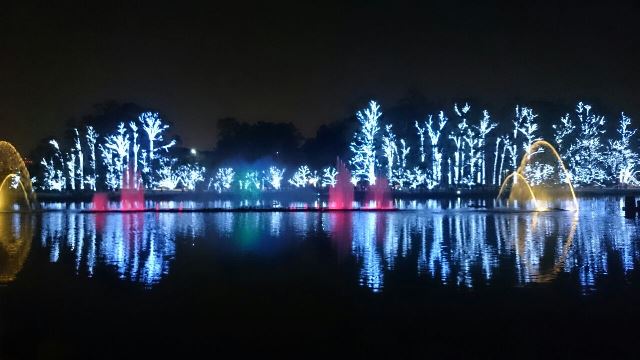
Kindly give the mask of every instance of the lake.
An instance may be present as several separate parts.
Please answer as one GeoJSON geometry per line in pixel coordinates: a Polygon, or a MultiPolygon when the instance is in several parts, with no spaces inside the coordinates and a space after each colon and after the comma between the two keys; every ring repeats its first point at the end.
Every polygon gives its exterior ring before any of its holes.
{"type": "MultiPolygon", "coordinates": [[[[343,355],[349,353],[398,356],[467,357],[626,357],[634,354],[640,303],[640,221],[623,217],[621,197],[580,198],[580,211],[522,211],[504,208],[469,207],[469,201],[453,200],[402,201],[397,212],[202,212],[82,213],[88,203],[44,203],[45,212],[33,214],[3,213],[0,222],[0,358],[94,358],[170,356],[187,357],[203,350],[213,355],[233,351],[236,355],[304,351],[297,354],[343,355]]],[[[149,206],[194,209],[212,204],[186,203],[158,203],[149,206]]],[[[215,203],[216,208],[238,205],[215,203]]],[[[486,205],[482,199],[472,204],[486,205]]]]}

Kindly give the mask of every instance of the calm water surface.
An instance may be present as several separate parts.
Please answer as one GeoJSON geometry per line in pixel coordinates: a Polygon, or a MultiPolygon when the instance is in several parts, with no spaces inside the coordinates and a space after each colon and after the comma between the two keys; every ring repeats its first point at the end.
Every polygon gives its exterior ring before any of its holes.
{"type": "MultiPolygon", "coordinates": [[[[623,323],[637,327],[639,299],[640,222],[623,218],[620,198],[581,199],[579,213],[563,211],[535,212],[468,208],[458,201],[402,202],[400,212],[311,213],[167,213],[89,214],[77,212],[87,204],[45,204],[51,211],[36,215],[0,213],[0,358],[138,355],[166,352],[180,354],[193,349],[248,351],[306,349],[326,350],[346,347],[356,351],[404,354],[428,347],[433,355],[441,356],[510,354],[522,346],[526,354],[568,356],[601,351],[587,348],[584,342],[599,341],[604,355],[630,355],[635,332],[623,330],[623,323]]],[[[209,204],[184,203],[181,207],[213,206],[209,204]]],[[[157,206],[176,207],[176,203],[157,206]]]]}

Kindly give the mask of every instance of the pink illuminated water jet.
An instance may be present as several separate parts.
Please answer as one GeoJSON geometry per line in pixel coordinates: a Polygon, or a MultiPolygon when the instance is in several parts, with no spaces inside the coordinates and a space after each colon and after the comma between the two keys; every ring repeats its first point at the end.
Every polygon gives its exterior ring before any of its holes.
{"type": "Polygon", "coordinates": [[[124,211],[137,211],[144,210],[145,206],[144,201],[144,190],[139,171],[138,173],[134,172],[132,168],[129,168],[126,174],[124,183],[121,192],[121,201],[120,208],[124,211]]]}
{"type": "Polygon", "coordinates": [[[96,193],[93,195],[91,209],[94,211],[107,211],[108,209],[108,195],[105,193],[96,193]]]}
{"type": "Polygon", "coordinates": [[[383,177],[379,177],[374,185],[369,185],[366,194],[365,201],[366,199],[365,207],[375,209],[393,209],[393,202],[390,193],[388,180],[383,177]]]}
{"type": "Polygon", "coordinates": [[[336,184],[329,189],[329,200],[328,205],[330,209],[353,209],[354,193],[354,188],[351,182],[351,174],[344,163],[337,157],[336,164],[337,173],[336,180],[336,184]]]}

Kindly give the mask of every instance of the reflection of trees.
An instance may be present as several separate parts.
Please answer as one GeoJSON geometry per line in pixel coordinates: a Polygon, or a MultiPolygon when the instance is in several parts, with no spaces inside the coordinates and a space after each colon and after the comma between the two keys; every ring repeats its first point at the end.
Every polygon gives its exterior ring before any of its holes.
{"type": "Polygon", "coordinates": [[[148,285],[158,282],[169,270],[170,261],[175,253],[175,241],[177,236],[192,236],[198,227],[192,214],[179,215],[162,213],[158,214],[131,213],[125,214],[95,214],[63,213],[44,213],[42,223],[42,245],[49,248],[50,261],[55,262],[59,261],[61,252],[72,252],[77,273],[85,270],[88,276],[93,276],[98,262],[110,266],[116,270],[120,278],[142,283],[148,285]]]}
{"type": "Polygon", "coordinates": [[[573,243],[578,222],[577,212],[572,218],[562,216],[536,213],[526,216],[515,216],[513,220],[516,225],[515,233],[515,251],[517,259],[517,267],[520,282],[535,282],[542,283],[549,282],[555,279],[559,273],[563,271],[573,243]]]}
{"type": "Polygon", "coordinates": [[[6,214],[0,214],[0,283],[7,283],[13,281],[24,265],[24,263],[30,252],[34,228],[32,222],[31,216],[26,214],[6,214]]]}
{"type": "MultiPolygon", "coordinates": [[[[561,273],[576,272],[580,286],[587,288],[593,286],[598,276],[609,272],[613,256],[618,256],[625,273],[631,271],[640,257],[640,247],[632,240],[637,227],[620,216],[603,216],[613,210],[605,207],[582,213],[555,212],[531,213],[489,213],[470,211],[436,212],[426,213],[416,212],[353,214],[353,246],[352,253],[360,267],[360,283],[376,291],[384,287],[385,271],[393,271],[400,258],[404,261],[416,261],[416,269],[421,276],[427,276],[443,283],[453,283],[459,286],[474,287],[478,281],[491,281],[498,272],[514,273],[516,284],[553,282],[561,273]]],[[[344,231],[332,232],[333,237],[344,237],[344,231]]],[[[336,221],[331,216],[328,221],[336,221]]]]}

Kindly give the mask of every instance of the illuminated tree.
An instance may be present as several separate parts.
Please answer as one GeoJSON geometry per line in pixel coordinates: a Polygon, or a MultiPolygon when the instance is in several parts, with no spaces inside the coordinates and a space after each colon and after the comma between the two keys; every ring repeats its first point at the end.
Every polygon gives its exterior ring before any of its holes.
{"type": "Polygon", "coordinates": [[[77,154],[78,162],[76,173],[76,178],[78,179],[79,185],[80,190],[84,190],[84,156],[82,150],[80,136],[78,130],[74,127],[75,136],[74,140],[75,150],[77,154]]]}
{"type": "Polygon", "coordinates": [[[578,128],[574,127],[568,115],[561,119],[561,123],[556,129],[556,141],[558,145],[562,144],[562,158],[566,159],[572,176],[572,181],[579,185],[597,184],[601,184],[607,179],[606,172],[606,150],[601,140],[601,136],[605,133],[604,127],[605,123],[604,117],[596,115],[590,112],[591,106],[581,102],[577,104],[576,113],[578,128]]]}
{"type": "Polygon", "coordinates": [[[480,125],[475,127],[478,131],[478,165],[480,169],[479,175],[476,181],[484,186],[486,183],[486,137],[497,125],[497,123],[491,121],[490,115],[487,110],[483,110],[483,117],[480,122],[480,125]]]}
{"type": "Polygon", "coordinates": [[[272,187],[276,190],[278,190],[281,188],[281,184],[285,170],[284,168],[280,169],[275,166],[271,166],[268,171],[268,175],[267,180],[272,187]]]}
{"type": "Polygon", "coordinates": [[[47,160],[43,158],[40,163],[44,166],[43,182],[42,186],[44,190],[62,191],[64,188],[64,181],[61,181],[61,178],[59,177],[54,164],[53,159],[47,160]]]}
{"type": "Polygon", "coordinates": [[[468,164],[469,170],[467,175],[462,178],[462,183],[471,186],[476,184],[476,163],[479,159],[477,148],[478,148],[479,140],[477,135],[471,127],[467,127],[466,134],[462,137],[467,146],[469,150],[468,159],[468,164]]]}
{"type": "Polygon", "coordinates": [[[337,175],[338,173],[336,168],[330,166],[323,169],[323,173],[322,177],[321,184],[322,187],[331,186],[335,186],[337,182],[337,175]]]}
{"type": "Polygon", "coordinates": [[[380,129],[378,120],[382,114],[379,110],[380,106],[373,100],[369,104],[369,108],[363,111],[358,111],[356,115],[361,125],[361,129],[355,135],[355,140],[350,144],[350,149],[353,153],[350,163],[354,168],[353,174],[356,179],[368,181],[369,184],[375,184],[376,149],[375,140],[376,135],[380,129]]]}
{"type": "Polygon", "coordinates": [[[97,176],[96,149],[96,142],[98,137],[97,133],[92,126],[87,126],[86,131],[86,136],[87,144],[89,151],[89,166],[91,170],[91,174],[86,176],[86,182],[91,190],[95,191],[96,189],[97,176]]]}
{"type": "Polygon", "coordinates": [[[294,173],[292,178],[288,180],[290,184],[291,184],[298,188],[301,187],[305,187],[309,183],[309,179],[311,175],[311,172],[308,166],[304,165],[299,167],[295,173],[294,173]]]}
{"type": "Polygon", "coordinates": [[[118,162],[117,158],[114,157],[114,152],[109,148],[100,144],[98,145],[103,161],[103,163],[106,169],[105,178],[105,186],[110,190],[117,190],[120,186],[120,176],[119,172],[122,167],[118,162]]]}
{"type": "Polygon", "coordinates": [[[116,134],[108,136],[105,140],[105,148],[113,151],[119,156],[115,162],[118,169],[116,171],[120,180],[119,188],[122,188],[125,182],[126,169],[128,160],[130,143],[128,134],[126,134],[126,129],[124,123],[120,123],[116,134]]]}
{"type": "Polygon", "coordinates": [[[228,167],[226,168],[219,168],[216,173],[214,179],[214,189],[220,193],[224,190],[230,190],[235,174],[233,168],[228,167]]]}
{"type": "MultiPolygon", "coordinates": [[[[420,158],[420,162],[423,163],[425,162],[425,153],[424,142],[425,138],[424,134],[426,129],[426,127],[420,127],[418,121],[415,121],[415,128],[417,129],[417,133],[419,138],[420,147],[419,145],[420,158]]],[[[429,115],[429,119],[431,122],[431,115],[429,115]]]]}
{"type": "MultiPolygon", "coordinates": [[[[502,137],[503,146],[500,158],[500,165],[498,173],[498,180],[496,184],[500,184],[502,183],[502,179],[505,160],[506,155],[508,150],[511,153],[515,151],[516,146],[511,144],[513,143],[512,142],[508,135],[506,135],[502,137]]],[[[497,148],[498,144],[497,146],[496,144],[496,150],[497,148]]]]}
{"type": "Polygon", "coordinates": [[[67,166],[68,174],[68,179],[71,190],[73,191],[75,190],[76,170],[76,158],[75,153],[71,152],[67,154],[68,161],[66,162],[67,166]]]}
{"type": "Polygon", "coordinates": [[[631,123],[631,119],[622,112],[617,130],[620,137],[613,141],[609,140],[609,144],[608,159],[607,163],[613,177],[621,184],[627,184],[638,185],[639,183],[635,176],[636,170],[636,166],[638,162],[638,154],[631,149],[631,139],[637,130],[628,128],[631,123]]]}
{"type": "Polygon", "coordinates": [[[532,143],[540,139],[535,135],[538,129],[538,125],[534,120],[539,116],[533,113],[533,111],[531,108],[523,107],[516,106],[516,123],[519,124],[518,131],[524,135],[525,139],[523,143],[523,148],[524,152],[528,151],[532,143]]]}
{"type": "Polygon", "coordinates": [[[138,128],[135,122],[131,121],[129,125],[132,131],[132,144],[133,162],[132,160],[133,168],[133,173],[137,175],[138,169],[138,155],[140,148],[140,146],[137,141],[138,134],[137,129],[138,131],[138,128]]]}
{"type": "Polygon", "coordinates": [[[246,190],[250,191],[255,190],[261,190],[262,186],[261,187],[261,182],[257,171],[253,170],[245,172],[245,177],[239,181],[240,190],[246,190]]]}
{"type": "Polygon", "coordinates": [[[572,119],[568,113],[563,117],[561,117],[561,123],[557,125],[552,125],[554,132],[554,139],[557,146],[557,150],[562,154],[564,154],[568,151],[570,139],[567,137],[575,131],[575,125],[573,124],[572,119]]]}
{"type": "Polygon", "coordinates": [[[387,178],[392,180],[394,168],[394,160],[397,156],[398,151],[397,146],[395,140],[395,135],[392,130],[392,125],[386,125],[385,128],[386,134],[382,138],[382,150],[387,163],[387,178]]]}
{"type": "Polygon", "coordinates": [[[454,111],[460,119],[456,129],[449,135],[449,139],[453,140],[456,148],[454,155],[454,167],[453,174],[455,184],[459,184],[464,176],[464,161],[465,163],[464,143],[463,139],[466,134],[466,130],[468,126],[466,122],[466,113],[470,110],[470,106],[466,103],[461,109],[454,103],[454,111]]]}
{"type": "Polygon", "coordinates": [[[445,126],[448,120],[443,111],[438,114],[438,121],[437,126],[433,121],[431,114],[426,123],[426,127],[429,136],[432,149],[432,159],[431,182],[440,183],[442,175],[441,164],[443,155],[441,149],[438,144],[441,133],[445,126]]]}
{"type": "Polygon", "coordinates": [[[418,167],[414,167],[412,171],[408,171],[406,177],[409,184],[409,188],[414,189],[423,184],[427,181],[427,174],[422,171],[423,170],[418,167]]]}
{"type": "Polygon", "coordinates": [[[315,169],[309,176],[308,180],[309,184],[313,187],[316,187],[321,177],[317,172],[315,169]]]}
{"type": "MultiPolygon", "coordinates": [[[[55,182],[60,185],[60,190],[66,190],[67,184],[67,180],[64,174],[65,164],[58,142],[55,140],[50,140],[49,143],[53,146],[55,150],[55,154],[54,156],[57,160],[61,167],[55,169],[55,182]]],[[[52,163],[53,165],[53,160],[52,163]]]]}
{"type": "Polygon", "coordinates": [[[176,171],[177,175],[185,189],[192,191],[195,190],[198,183],[204,181],[205,167],[195,164],[185,164],[178,167],[176,171]]]}
{"type": "Polygon", "coordinates": [[[174,169],[176,161],[178,160],[174,159],[160,158],[158,169],[156,171],[158,176],[157,187],[163,189],[174,190],[179,184],[181,180],[181,174],[174,169]]]}
{"type": "Polygon", "coordinates": [[[400,139],[400,146],[401,144],[399,155],[400,155],[400,159],[399,163],[401,168],[405,169],[407,165],[407,157],[410,151],[410,147],[406,146],[406,142],[404,139],[400,139]]]}
{"type": "MultiPolygon", "coordinates": [[[[162,134],[169,126],[162,123],[158,113],[146,112],[140,115],[138,119],[142,125],[142,129],[146,132],[149,144],[149,149],[147,154],[148,158],[148,173],[153,174],[154,160],[157,158],[156,153],[161,150],[167,151],[170,147],[174,146],[176,142],[173,139],[170,143],[157,147],[155,142],[160,142],[164,140],[162,134]]],[[[153,179],[151,179],[149,185],[153,186],[153,179]]]]}

